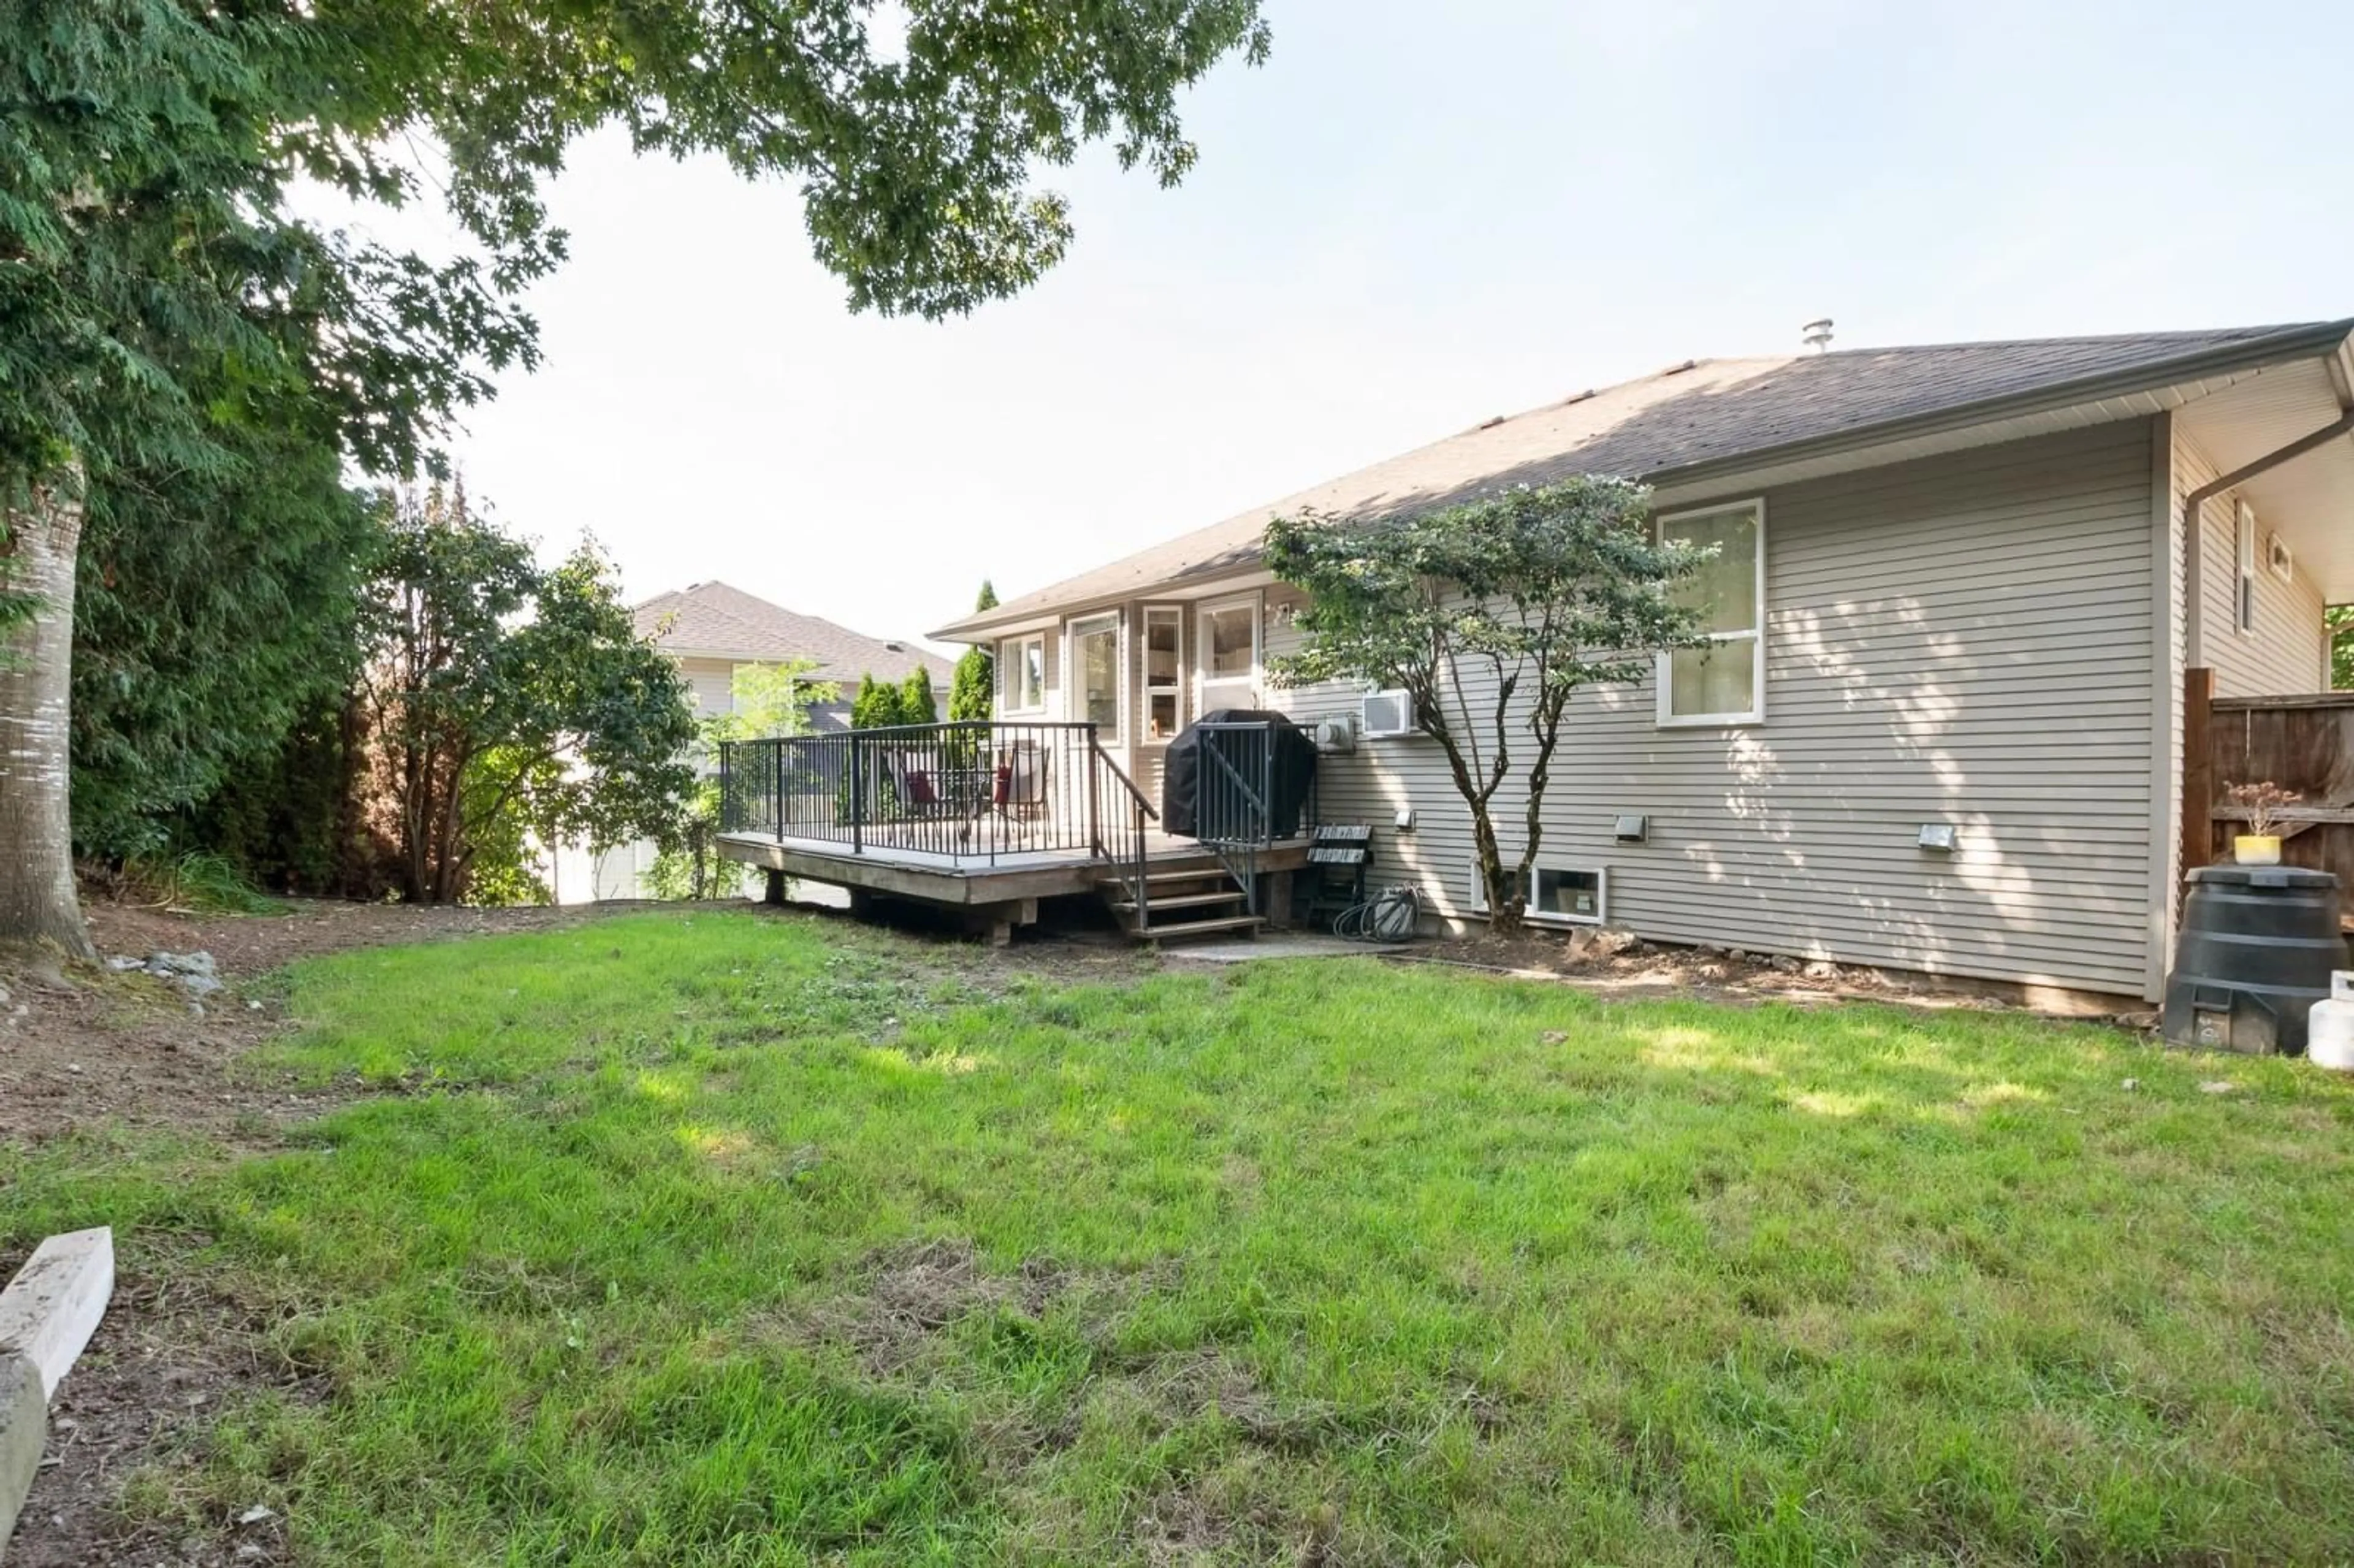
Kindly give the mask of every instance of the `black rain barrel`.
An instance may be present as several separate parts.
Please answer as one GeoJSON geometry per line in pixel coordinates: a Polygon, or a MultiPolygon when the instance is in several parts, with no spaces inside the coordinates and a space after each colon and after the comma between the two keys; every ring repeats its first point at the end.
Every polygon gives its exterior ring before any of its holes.
{"type": "Polygon", "coordinates": [[[2329,873],[2296,867],[2217,865],[2193,870],[2164,1001],[2163,1033],[2168,1043],[2257,1054],[2305,1052],[2308,1010],[2329,993],[2332,970],[2347,967],[2347,948],[2340,929],[2338,878],[2329,873]]]}

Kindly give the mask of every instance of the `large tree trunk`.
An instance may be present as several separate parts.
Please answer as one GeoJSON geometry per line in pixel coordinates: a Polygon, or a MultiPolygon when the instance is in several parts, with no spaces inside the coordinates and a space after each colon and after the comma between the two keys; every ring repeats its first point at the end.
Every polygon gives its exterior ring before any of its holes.
{"type": "Polygon", "coordinates": [[[70,470],[31,490],[25,508],[8,507],[5,542],[0,545],[0,588],[38,600],[30,617],[0,634],[0,943],[52,944],[70,957],[95,961],[96,955],[79,907],[71,855],[69,800],[69,697],[77,550],[83,515],[80,472],[70,470]]]}

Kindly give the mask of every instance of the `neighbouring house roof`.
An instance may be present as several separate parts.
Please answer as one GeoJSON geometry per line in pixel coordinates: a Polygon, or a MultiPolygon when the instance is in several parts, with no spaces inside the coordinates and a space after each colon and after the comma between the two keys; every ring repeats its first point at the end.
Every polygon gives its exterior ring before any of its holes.
{"type": "Polygon", "coordinates": [[[741,662],[815,660],[824,679],[847,684],[868,673],[890,682],[903,680],[919,666],[928,670],[937,684],[944,685],[953,673],[951,662],[907,641],[871,638],[816,617],[799,614],[716,580],[658,595],[632,607],[637,630],[675,656],[716,658],[741,662]]]}
{"type": "Polygon", "coordinates": [[[1700,360],[1474,428],[949,623],[930,635],[960,641],[1058,609],[1221,577],[1256,567],[1267,521],[1308,510],[1358,518],[1429,509],[1513,483],[1540,483],[1578,473],[1610,473],[1660,483],[1765,463],[1845,443],[1887,440],[1944,425],[1987,423],[2059,402],[2083,403],[2177,384],[2191,376],[2327,352],[2347,339],[2354,320],[2221,330],[1844,350],[1790,356],[1700,360]]]}

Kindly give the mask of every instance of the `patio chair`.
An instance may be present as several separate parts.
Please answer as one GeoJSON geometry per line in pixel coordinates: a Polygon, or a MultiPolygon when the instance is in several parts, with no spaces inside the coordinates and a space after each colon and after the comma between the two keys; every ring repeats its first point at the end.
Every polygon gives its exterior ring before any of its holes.
{"type": "Polygon", "coordinates": [[[948,796],[936,774],[937,759],[928,753],[888,750],[877,753],[877,763],[889,792],[889,802],[885,807],[890,817],[901,821],[935,821],[957,815],[955,804],[948,796]]]}
{"type": "Polygon", "coordinates": [[[1046,806],[1050,754],[1034,740],[1018,739],[999,749],[995,764],[991,807],[1007,821],[1026,821],[1034,820],[1046,806]]]}

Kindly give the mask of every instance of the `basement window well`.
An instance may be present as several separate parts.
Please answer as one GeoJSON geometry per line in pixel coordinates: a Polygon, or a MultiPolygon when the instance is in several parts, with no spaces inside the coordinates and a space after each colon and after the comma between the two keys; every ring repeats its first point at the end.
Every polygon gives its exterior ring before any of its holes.
{"type": "MultiPolygon", "coordinates": [[[[1606,920],[1607,868],[1540,864],[1532,869],[1534,890],[1526,906],[1526,918],[1532,922],[1569,925],[1601,924],[1606,920]]],[[[1489,913],[1483,886],[1476,864],[1470,870],[1470,907],[1477,914],[1489,913]]]]}

